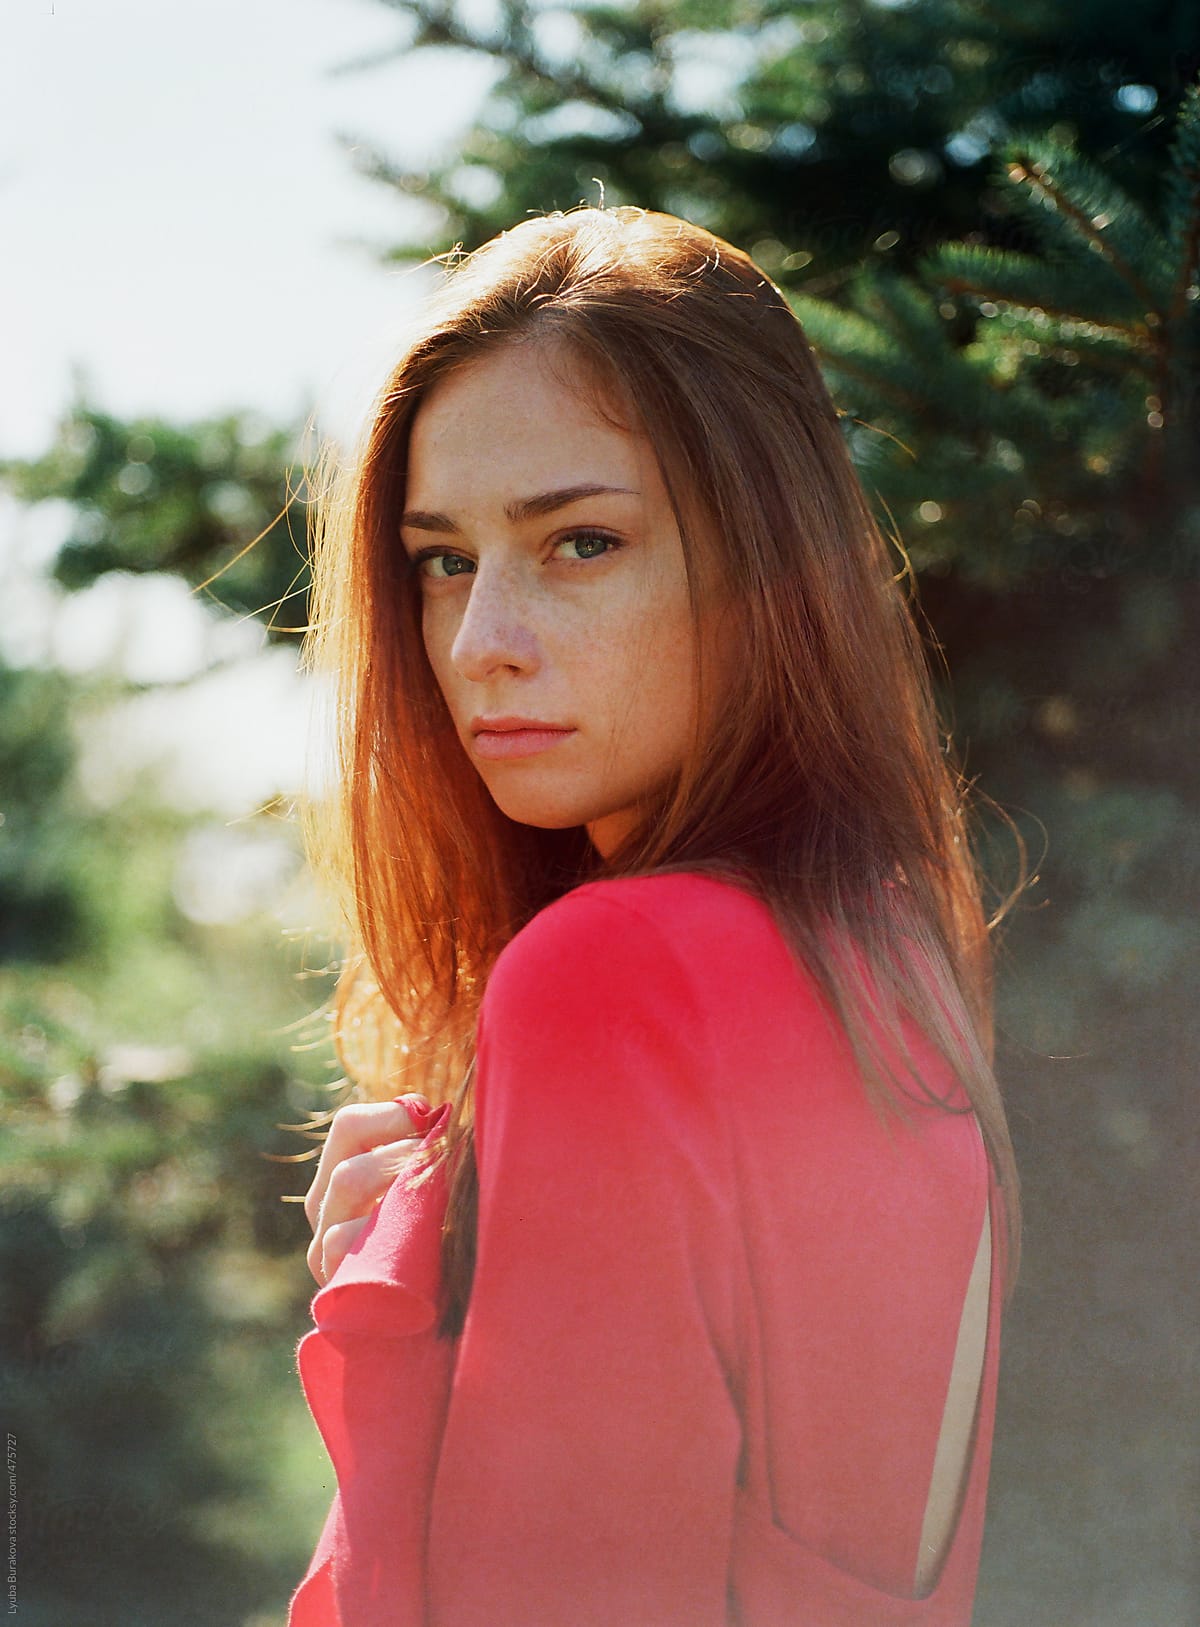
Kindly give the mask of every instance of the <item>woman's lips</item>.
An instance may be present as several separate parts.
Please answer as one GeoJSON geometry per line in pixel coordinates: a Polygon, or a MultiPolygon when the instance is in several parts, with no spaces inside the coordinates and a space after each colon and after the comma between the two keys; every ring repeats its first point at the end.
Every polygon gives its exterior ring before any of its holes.
{"type": "Polygon", "coordinates": [[[521,728],[509,730],[479,731],[474,736],[476,755],[484,759],[520,758],[539,754],[577,731],[573,729],[544,729],[521,728]]]}

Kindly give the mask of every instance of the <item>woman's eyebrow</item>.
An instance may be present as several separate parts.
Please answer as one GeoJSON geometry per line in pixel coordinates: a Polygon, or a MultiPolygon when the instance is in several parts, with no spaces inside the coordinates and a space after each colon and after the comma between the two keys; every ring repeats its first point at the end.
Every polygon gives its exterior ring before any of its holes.
{"type": "MultiPolygon", "coordinates": [[[[544,515],[582,499],[606,494],[641,495],[632,489],[596,483],[583,483],[515,500],[505,506],[505,516],[513,524],[544,515]]],[[[401,525],[406,528],[444,533],[456,533],[459,529],[450,517],[442,513],[411,509],[403,514],[401,525]]]]}

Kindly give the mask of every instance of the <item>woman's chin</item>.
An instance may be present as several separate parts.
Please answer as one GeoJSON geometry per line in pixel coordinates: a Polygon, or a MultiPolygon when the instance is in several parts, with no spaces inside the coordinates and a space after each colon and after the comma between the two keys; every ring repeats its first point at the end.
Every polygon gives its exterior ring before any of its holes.
{"type": "Polygon", "coordinates": [[[628,809],[623,807],[615,811],[606,803],[575,798],[557,798],[522,796],[490,788],[493,800],[502,813],[516,823],[546,830],[557,830],[586,827],[592,844],[604,856],[615,847],[637,820],[628,809]]]}
{"type": "Polygon", "coordinates": [[[589,804],[499,793],[493,788],[489,788],[494,802],[501,812],[514,822],[543,829],[566,829],[587,824],[597,816],[589,804]]]}

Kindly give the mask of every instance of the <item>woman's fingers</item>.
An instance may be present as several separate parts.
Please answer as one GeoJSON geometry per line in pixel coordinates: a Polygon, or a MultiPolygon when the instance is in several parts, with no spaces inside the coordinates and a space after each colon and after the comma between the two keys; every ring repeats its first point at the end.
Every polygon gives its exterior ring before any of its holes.
{"type": "Polygon", "coordinates": [[[345,1159],[334,1168],[330,1176],[318,1218],[317,1229],[323,1229],[341,1222],[366,1215],[383,1195],[415,1147],[415,1137],[404,1140],[384,1143],[365,1152],[345,1159]]]}
{"type": "Polygon", "coordinates": [[[307,1256],[310,1269],[318,1282],[324,1284],[345,1255],[375,1207],[415,1149],[416,1137],[410,1136],[402,1140],[383,1144],[368,1151],[345,1159],[332,1170],[318,1214],[313,1240],[307,1256]]]}
{"type": "Polygon", "coordinates": [[[314,1237],[307,1254],[307,1263],[312,1274],[319,1285],[324,1286],[345,1257],[367,1222],[368,1215],[358,1219],[346,1221],[321,1229],[314,1237]]]}
{"type": "Polygon", "coordinates": [[[416,1137],[418,1133],[406,1108],[398,1102],[349,1103],[336,1112],[323,1145],[315,1176],[304,1201],[305,1212],[313,1232],[317,1231],[326,1194],[333,1172],[346,1160],[376,1148],[381,1144],[416,1137]]]}

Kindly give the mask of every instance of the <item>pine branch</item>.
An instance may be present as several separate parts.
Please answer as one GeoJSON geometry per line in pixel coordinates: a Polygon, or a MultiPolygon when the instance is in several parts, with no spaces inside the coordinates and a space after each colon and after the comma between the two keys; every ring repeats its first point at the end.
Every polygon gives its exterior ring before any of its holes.
{"type": "Polygon", "coordinates": [[[1200,80],[1187,91],[1181,104],[1175,141],[1172,150],[1172,169],[1169,190],[1171,200],[1169,241],[1176,252],[1174,281],[1168,306],[1169,320],[1173,325],[1182,321],[1187,314],[1188,292],[1194,278],[1200,271],[1200,80]]]}
{"type": "MultiPolygon", "coordinates": [[[[1085,317],[1076,304],[1058,304],[1047,300],[1043,293],[1033,304],[1048,316],[1060,320],[1086,320],[1112,334],[1119,334],[1135,347],[1146,347],[1148,343],[1148,331],[1141,322],[1135,326],[1127,326],[1109,321],[1101,322],[1090,316],[1085,317]]],[[[989,283],[953,276],[944,276],[938,279],[945,292],[952,296],[972,296],[985,301],[990,300],[1005,304],[1025,304],[989,283]]]]}
{"type": "Polygon", "coordinates": [[[1200,258],[1200,167],[1186,173],[1191,186],[1194,204],[1191,222],[1183,241],[1183,249],[1169,307],[1169,318],[1172,323],[1180,321],[1186,316],[1189,292],[1200,258]]]}
{"type": "Polygon", "coordinates": [[[1051,201],[1059,212],[1088,244],[1092,246],[1134,292],[1146,313],[1148,328],[1161,324],[1162,315],[1155,295],[1126,257],[1119,252],[1092,218],[1063,188],[1050,174],[1047,164],[1038,158],[1027,147],[1010,147],[1006,152],[1008,178],[1016,185],[1026,185],[1035,196],[1043,196],[1051,201]],[[1157,320],[1152,323],[1148,319],[1152,316],[1157,320]]]}
{"type": "Polygon", "coordinates": [[[1009,305],[1041,310],[1051,316],[1065,320],[1087,321],[1125,337],[1132,345],[1143,345],[1144,326],[1134,320],[1124,321],[1115,318],[1112,305],[1104,299],[1120,286],[1094,279],[1088,287],[1085,267],[1044,265],[1029,255],[968,244],[943,244],[919,262],[919,270],[951,295],[968,295],[1009,305]]]}
{"type": "Polygon", "coordinates": [[[864,384],[880,399],[895,406],[916,420],[928,410],[928,402],[893,380],[882,378],[879,372],[868,367],[866,363],[844,355],[835,355],[826,352],[814,341],[812,348],[819,358],[824,358],[831,370],[864,384]]]}
{"type": "Polygon", "coordinates": [[[866,384],[882,398],[914,417],[920,416],[927,406],[921,395],[895,376],[894,351],[887,343],[879,325],[867,318],[808,295],[794,294],[788,297],[791,308],[801,322],[812,349],[832,369],[866,384]]]}

